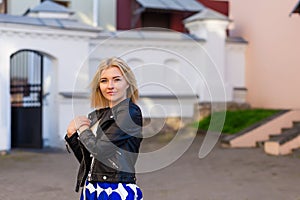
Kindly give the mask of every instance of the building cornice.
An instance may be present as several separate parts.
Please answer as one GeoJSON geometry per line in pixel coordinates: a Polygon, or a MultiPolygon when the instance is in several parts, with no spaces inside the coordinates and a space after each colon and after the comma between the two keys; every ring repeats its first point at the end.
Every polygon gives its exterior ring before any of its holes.
{"type": "Polygon", "coordinates": [[[98,33],[97,32],[93,32],[76,30],[64,29],[64,30],[56,28],[43,27],[39,27],[26,25],[16,24],[0,23],[0,35],[14,36],[40,38],[63,38],[76,39],[85,40],[89,39],[94,38],[96,37],[98,33]]]}
{"type": "Polygon", "coordinates": [[[174,42],[174,40],[169,40],[171,41],[159,39],[143,40],[138,39],[112,38],[113,39],[103,40],[98,40],[100,39],[95,40],[91,40],[90,45],[91,49],[95,49],[99,45],[101,45],[101,48],[115,48],[113,49],[127,48],[132,49],[147,48],[151,49],[152,48],[166,49],[174,51],[176,51],[180,49],[185,49],[185,51],[189,51],[194,50],[196,46],[197,47],[202,48],[203,42],[196,41],[190,40],[183,40],[174,42]]]}

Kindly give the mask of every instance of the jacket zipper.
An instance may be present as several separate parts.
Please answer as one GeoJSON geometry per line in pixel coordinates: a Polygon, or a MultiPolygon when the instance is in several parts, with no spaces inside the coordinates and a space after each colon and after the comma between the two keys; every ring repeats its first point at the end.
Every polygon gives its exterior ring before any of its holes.
{"type": "MultiPolygon", "coordinates": [[[[92,172],[94,168],[95,162],[95,157],[91,154],[89,155],[93,158],[92,159],[90,170],[88,174],[88,181],[91,181],[92,179],[92,172]]],[[[97,124],[96,130],[97,131],[99,125],[101,120],[103,119],[101,117],[98,121],[99,121],[98,126],[97,124]]],[[[91,121],[91,116],[89,116],[89,117],[91,121]]],[[[93,130],[91,131],[95,134],[93,130]]],[[[93,126],[95,125],[94,123],[93,126]]],[[[95,136],[97,137],[96,134],[95,136]]],[[[95,122],[97,123],[97,121],[95,122]]]]}
{"type": "Polygon", "coordinates": [[[92,159],[91,166],[88,176],[88,181],[91,181],[92,180],[92,176],[91,178],[92,175],[92,172],[95,164],[95,160],[94,156],[91,155],[92,159]]]}
{"type": "Polygon", "coordinates": [[[117,164],[113,161],[110,159],[107,160],[112,164],[112,166],[117,169],[119,168],[117,164]]]}
{"type": "MultiPolygon", "coordinates": [[[[83,185],[85,180],[82,178],[80,181],[80,185],[79,186],[83,185]]],[[[84,153],[81,147],[82,156],[83,155],[84,156],[84,153]]],[[[86,169],[85,167],[83,174],[87,173],[86,172],[86,169]]],[[[78,139],[79,141],[79,136],[78,139]]],[[[84,159],[84,157],[82,158],[84,159]]]]}
{"type": "MultiPolygon", "coordinates": [[[[112,165],[114,168],[119,169],[119,167],[113,160],[109,158],[108,160],[112,165]]],[[[120,151],[116,150],[116,153],[120,155],[121,157],[122,153],[120,151]]]]}
{"type": "Polygon", "coordinates": [[[67,152],[70,153],[71,153],[69,144],[66,142],[65,143],[67,152]]]}

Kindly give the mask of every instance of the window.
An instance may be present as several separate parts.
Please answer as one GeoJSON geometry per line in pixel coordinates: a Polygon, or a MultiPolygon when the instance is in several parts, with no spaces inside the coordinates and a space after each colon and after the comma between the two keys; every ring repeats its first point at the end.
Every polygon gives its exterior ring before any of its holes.
{"type": "Polygon", "coordinates": [[[63,1],[55,0],[52,2],[54,2],[68,8],[70,7],[70,2],[68,1],[63,1]]]}
{"type": "MultiPolygon", "coordinates": [[[[70,7],[70,1],[66,0],[51,0],[54,2],[68,8],[70,7]]],[[[47,1],[45,0],[41,0],[41,2],[47,1]]]]}
{"type": "Polygon", "coordinates": [[[170,28],[170,21],[171,15],[170,13],[152,12],[144,12],[142,15],[141,20],[142,18],[142,27],[155,27],[170,28]]]}
{"type": "Polygon", "coordinates": [[[7,0],[0,0],[0,14],[3,14],[7,12],[7,0]]]}

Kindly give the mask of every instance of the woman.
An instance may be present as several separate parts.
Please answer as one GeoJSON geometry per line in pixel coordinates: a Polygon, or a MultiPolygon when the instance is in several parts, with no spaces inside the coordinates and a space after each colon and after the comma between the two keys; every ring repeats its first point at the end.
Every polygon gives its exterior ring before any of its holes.
{"type": "Polygon", "coordinates": [[[129,200],[142,199],[142,193],[140,189],[136,184],[135,169],[134,165],[136,161],[142,139],[142,116],[140,108],[135,104],[138,98],[138,93],[136,81],[134,75],[131,70],[125,62],[118,58],[111,58],[101,62],[95,75],[91,83],[91,106],[97,109],[87,116],[76,116],[69,124],[65,138],[68,147],[70,146],[74,154],[80,163],[79,173],[78,171],[76,190],[78,192],[80,187],[83,187],[80,199],[83,200],[96,199],[129,200]]]}

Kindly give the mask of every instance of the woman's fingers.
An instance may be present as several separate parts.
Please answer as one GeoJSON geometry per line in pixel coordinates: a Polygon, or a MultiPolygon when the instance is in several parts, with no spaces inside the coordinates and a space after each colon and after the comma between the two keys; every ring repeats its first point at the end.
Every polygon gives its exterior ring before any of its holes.
{"type": "Polygon", "coordinates": [[[70,123],[68,127],[67,132],[68,137],[70,137],[72,135],[78,130],[82,127],[86,128],[85,129],[89,127],[90,125],[90,120],[85,116],[78,116],[74,118],[70,123]]]}
{"type": "Polygon", "coordinates": [[[77,130],[82,126],[90,126],[90,121],[87,117],[83,116],[77,116],[79,117],[75,117],[74,120],[75,126],[77,130]]]}

